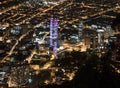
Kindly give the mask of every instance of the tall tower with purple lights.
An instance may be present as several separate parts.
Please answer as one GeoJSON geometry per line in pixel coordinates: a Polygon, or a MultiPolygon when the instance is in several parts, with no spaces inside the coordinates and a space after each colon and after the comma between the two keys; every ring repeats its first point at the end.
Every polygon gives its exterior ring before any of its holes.
{"type": "Polygon", "coordinates": [[[58,42],[58,19],[56,18],[51,18],[50,23],[50,46],[55,54],[57,54],[58,42]]]}
{"type": "Polygon", "coordinates": [[[82,34],[84,23],[83,25],[83,21],[80,21],[79,26],[78,32],[78,36],[80,41],[83,41],[83,34],[82,34]]]}

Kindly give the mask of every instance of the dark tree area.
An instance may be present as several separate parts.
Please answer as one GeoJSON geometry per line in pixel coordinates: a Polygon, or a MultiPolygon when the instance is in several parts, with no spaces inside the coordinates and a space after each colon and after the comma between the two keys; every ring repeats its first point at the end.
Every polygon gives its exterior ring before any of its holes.
{"type": "Polygon", "coordinates": [[[77,71],[75,76],[73,80],[71,81],[67,81],[62,84],[63,85],[58,85],[54,84],[46,85],[38,88],[120,88],[120,74],[116,73],[112,67],[110,66],[111,62],[109,59],[109,56],[111,56],[111,54],[109,51],[104,57],[100,58],[95,54],[90,55],[89,59],[83,64],[81,66],[78,71],[77,71]]]}
{"type": "Polygon", "coordinates": [[[116,18],[113,22],[112,27],[114,31],[119,31],[120,33],[120,14],[117,14],[116,18]]]}

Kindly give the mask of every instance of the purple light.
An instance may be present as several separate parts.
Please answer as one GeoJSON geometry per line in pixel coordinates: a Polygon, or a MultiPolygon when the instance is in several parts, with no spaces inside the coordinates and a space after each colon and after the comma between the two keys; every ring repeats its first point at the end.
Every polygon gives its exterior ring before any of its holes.
{"type": "Polygon", "coordinates": [[[54,42],[54,46],[53,50],[56,55],[57,53],[57,41],[54,42]]]}
{"type": "Polygon", "coordinates": [[[50,46],[51,48],[52,46],[54,53],[58,53],[57,52],[58,41],[57,43],[58,39],[57,41],[58,37],[58,22],[57,18],[53,18],[55,19],[51,18],[50,23],[50,46]]]}

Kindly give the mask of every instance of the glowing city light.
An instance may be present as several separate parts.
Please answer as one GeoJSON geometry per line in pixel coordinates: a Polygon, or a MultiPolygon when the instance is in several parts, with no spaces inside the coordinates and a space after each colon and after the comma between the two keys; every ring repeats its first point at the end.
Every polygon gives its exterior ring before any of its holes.
{"type": "Polygon", "coordinates": [[[54,53],[57,53],[58,39],[57,41],[58,37],[58,19],[56,18],[51,18],[50,23],[50,47],[52,47],[54,53]]]}

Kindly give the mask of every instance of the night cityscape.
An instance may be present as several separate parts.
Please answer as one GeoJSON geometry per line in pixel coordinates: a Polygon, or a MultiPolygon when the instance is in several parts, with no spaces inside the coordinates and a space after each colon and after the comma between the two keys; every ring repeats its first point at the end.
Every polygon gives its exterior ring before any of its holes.
{"type": "Polygon", "coordinates": [[[120,88],[120,0],[0,0],[0,88],[120,88]]]}

